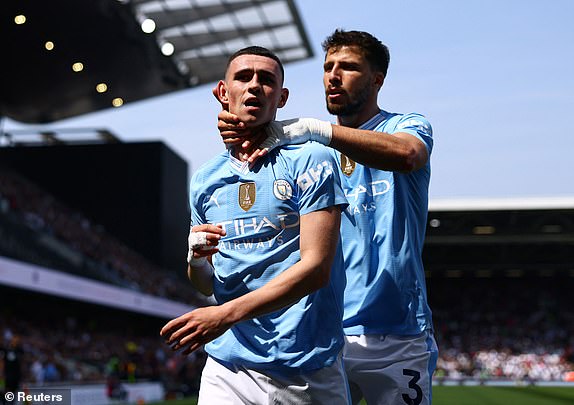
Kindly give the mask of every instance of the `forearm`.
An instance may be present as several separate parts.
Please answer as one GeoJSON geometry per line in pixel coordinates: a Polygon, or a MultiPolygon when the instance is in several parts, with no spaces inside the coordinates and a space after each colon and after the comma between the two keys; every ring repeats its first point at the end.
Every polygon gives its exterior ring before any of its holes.
{"type": "Polygon", "coordinates": [[[301,260],[279,276],[262,287],[256,290],[221,305],[210,306],[198,308],[168,322],[161,330],[161,335],[165,337],[168,344],[173,346],[174,351],[183,348],[182,354],[188,354],[222,334],[236,323],[278,310],[291,304],[320,287],[314,284],[312,280],[320,284],[324,275],[319,274],[325,269],[319,261],[315,261],[315,266],[311,265],[314,260],[301,260]]]}
{"type": "Polygon", "coordinates": [[[187,271],[188,277],[190,281],[194,288],[204,295],[209,296],[213,294],[213,268],[211,264],[205,257],[204,260],[195,260],[191,262],[188,266],[187,271]]]}
{"type": "Polygon", "coordinates": [[[357,129],[337,125],[333,125],[332,138],[329,146],[339,151],[353,160],[363,165],[377,169],[390,171],[409,172],[416,170],[424,166],[428,157],[424,145],[417,145],[416,142],[423,143],[410,134],[391,134],[357,129]]]}
{"type": "Polygon", "coordinates": [[[284,272],[260,288],[257,289],[222,305],[222,309],[227,315],[229,320],[234,324],[246,320],[255,318],[262,315],[274,312],[290,305],[298,301],[305,296],[310,294],[325,285],[326,280],[324,267],[321,263],[311,264],[303,261],[299,261],[284,272]]]}
{"type": "MultiPolygon", "coordinates": [[[[261,145],[259,150],[267,150],[288,143],[301,143],[311,140],[325,144],[341,152],[353,160],[369,167],[377,169],[390,171],[409,172],[422,168],[428,160],[428,152],[425,144],[414,135],[403,132],[399,132],[391,134],[342,126],[310,118],[300,118],[291,120],[272,122],[268,127],[269,136],[261,145]]],[[[250,158],[255,158],[261,154],[256,151],[250,158]]]]}
{"type": "Polygon", "coordinates": [[[233,323],[235,323],[279,310],[296,302],[305,296],[310,294],[327,285],[329,281],[331,269],[338,243],[340,222],[340,207],[331,207],[301,216],[300,231],[301,260],[293,265],[263,286],[245,295],[223,304],[225,313],[229,316],[233,323]]]}
{"type": "Polygon", "coordinates": [[[183,349],[182,354],[188,354],[224,333],[236,323],[284,308],[322,287],[326,285],[329,279],[331,267],[337,246],[340,221],[340,210],[337,206],[300,216],[300,244],[301,260],[260,288],[221,305],[198,308],[168,322],[161,330],[161,334],[169,345],[173,345],[174,350],[183,349]]]}
{"type": "Polygon", "coordinates": [[[201,293],[209,297],[213,292],[213,267],[211,261],[212,255],[218,252],[217,246],[221,237],[227,234],[220,226],[209,224],[202,224],[191,227],[188,237],[188,249],[187,260],[188,264],[187,271],[188,278],[193,286],[201,293]]]}

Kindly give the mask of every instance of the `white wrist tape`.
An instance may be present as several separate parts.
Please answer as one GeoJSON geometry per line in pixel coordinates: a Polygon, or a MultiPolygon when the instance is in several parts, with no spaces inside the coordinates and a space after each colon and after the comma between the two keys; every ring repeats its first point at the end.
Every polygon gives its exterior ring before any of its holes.
{"type": "Polygon", "coordinates": [[[188,248],[187,261],[189,264],[193,260],[199,260],[193,258],[193,253],[195,250],[199,250],[207,247],[207,232],[194,232],[190,230],[188,237],[188,248]]]}
{"type": "Polygon", "coordinates": [[[331,141],[332,137],[332,127],[331,123],[311,118],[300,118],[298,124],[304,126],[310,134],[310,139],[317,142],[321,143],[325,145],[329,145],[331,141]]]}
{"type": "Polygon", "coordinates": [[[207,246],[207,233],[205,232],[196,232],[190,231],[188,238],[188,243],[190,251],[191,250],[197,250],[203,247],[207,246]]]}
{"type": "Polygon", "coordinates": [[[268,124],[266,132],[268,136],[266,140],[262,142],[260,148],[270,150],[286,144],[301,144],[311,140],[327,145],[331,142],[332,136],[332,127],[331,123],[311,118],[301,118],[282,121],[274,121],[268,124]]]}

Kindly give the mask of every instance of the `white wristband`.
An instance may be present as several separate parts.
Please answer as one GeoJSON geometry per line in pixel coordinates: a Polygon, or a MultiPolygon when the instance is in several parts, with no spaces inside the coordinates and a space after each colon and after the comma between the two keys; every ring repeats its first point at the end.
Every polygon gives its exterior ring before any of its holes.
{"type": "Polygon", "coordinates": [[[282,121],[276,121],[270,122],[266,128],[267,137],[260,146],[260,149],[271,150],[277,147],[287,144],[301,144],[310,140],[318,142],[326,145],[330,144],[332,137],[332,127],[331,123],[311,118],[301,118],[282,121]]]}
{"type": "Polygon", "coordinates": [[[198,291],[207,296],[212,295],[213,293],[213,288],[214,268],[205,256],[199,258],[192,258],[189,264],[190,268],[188,272],[188,276],[192,284],[198,291]]]}
{"type": "Polygon", "coordinates": [[[188,245],[187,262],[190,263],[193,259],[193,251],[201,249],[207,247],[207,232],[194,232],[190,230],[188,238],[188,245]]]}
{"type": "Polygon", "coordinates": [[[311,118],[301,118],[300,121],[304,121],[307,126],[308,126],[310,134],[310,139],[317,142],[321,143],[325,145],[329,145],[331,141],[332,137],[332,126],[330,122],[320,120],[311,118]]]}
{"type": "Polygon", "coordinates": [[[300,118],[297,119],[280,122],[286,142],[282,142],[281,144],[288,143],[301,143],[310,140],[318,142],[327,145],[331,142],[332,136],[332,127],[331,123],[312,118],[300,118]]]}
{"type": "Polygon", "coordinates": [[[190,233],[188,237],[188,241],[189,249],[192,250],[196,250],[205,246],[207,246],[207,233],[205,232],[196,232],[190,231],[190,233]]]}

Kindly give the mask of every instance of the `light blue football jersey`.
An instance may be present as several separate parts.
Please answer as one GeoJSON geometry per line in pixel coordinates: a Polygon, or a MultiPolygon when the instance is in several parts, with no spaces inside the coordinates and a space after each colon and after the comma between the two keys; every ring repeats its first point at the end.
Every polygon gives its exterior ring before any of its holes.
{"type": "MultiPolygon", "coordinates": [[[[338,204],[344,210],[347,204],[333,157],[328,148],[315,142],[302,145],[285,146],[272,151],[249,169],[246,162],[241,162],[225,152],[208,162],[194,174],[191,181],[190,198],[193,224],[220,224],[227,232],[218,245],[220,252],[213,256],[214,272],[214,295],[218,303],[226,302],[261,287],[300,260],[299,233],[300,216],[338,204]]],[[[255,369],[270,369],[285,373],[296,373],[322,368],[333,363],[343,345],[342,317],[345,280],[341,245],[339,245],[328,285],[284,309],[250,320],[238,323],[220,337],[206,345],[205,349],[212,357],[229,366],[239,365],[255,369]]]]}
{"type": "MultiPolygon", "coordinates": [[[[331,150],[338,161],[343,186],[349,205],[342,218],[341,234],[347,278],[345,297],[344,330],[346,335],[380,334],[415,335],[432,328],[431,311],[427,302],[425,274],[421,257],[426,227],[428,204],[428,189],[430,177],[430,163],[421,169],[409,174],[372,169],[354,162],[337,151],[331,150]]],[[[359,128],[388,133],[404,132],[414,135],[426,145],[430,157],[433,145],[432,128],[426,119],[418,114],[395,114],[381,111],[359,128]]]]}

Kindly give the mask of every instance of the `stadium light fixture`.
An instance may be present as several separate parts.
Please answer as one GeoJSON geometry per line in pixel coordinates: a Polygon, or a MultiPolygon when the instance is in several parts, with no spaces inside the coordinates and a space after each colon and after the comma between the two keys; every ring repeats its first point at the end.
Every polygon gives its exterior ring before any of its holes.
{"type": "Polygon", "coordinates": [[[183,75],[187,75],[190,71],[189,66],[183,61],[179,60],[176,64],[177,67],[179,72],[183,75]]]}
{"type": "Polygon", "coordinates": [[[21,25],[25,23],[26,22],[26,18],[25,15],[21,14],[16,16],[15,15],[14,21],[17,25],[21,25]]]}
{"type": "Polygon", "coordinates": [[[84,67],[83,63],[79,62],[75,62],[72,66],[72,70],[77,73],[83,71],[84,67]]]}
{"type": "Polygon", "coordinates": [[[490,226],[486,225],[488,226],[476,226],[472,229],[472,233],[476,235],[490,235],[495,233],[496,232],[496,228],[494,226],[490,226]]]}
{"type": "Polygon", "coordinates": [[[161,46],[161,50],[162,54],[166,56],[170,56],[174,54],[175,49],[174,45],[170,42],[164,42],[161,46]]]}
{"type": "Polygon", "coordinates": [[[103,93],[107,91],[108,89],[108,88],[107,84],[102,82],[96,85],[96,91],[99,93],[103,93]]]}
{"type": "Polygon", "coordinates": [[[156,24],[155,21],[149,18],[145,18],[141,23],[141,28],[144,33],[148,33],[149,34],[154,32],[156,28],[156,24]]]}
{"type": "MultiPolygon", "coordinates": [[[[122,81],[121,95],[131,102],[217,81],[224,75],[225,64],[232,50],[252,44],[264,45],[279,55],[284,64],[311,57],[313,53],[294,0],[106,0],[107,7],[102,7],[99,1],[74,2],[70,12],[83,21],[82,25],[91,35],[74,35],[66,21],[69,16],[50,7],[50,2],[36,2],[40,8],[30,11],[21,6],[7,7],[7,36],[27,35],[22,38],[30,47],[21,46],[20,41],[8,41],[8,51],[14,57],[3,60],[3,69],[7,65],[9,76],[14,74],[33,75],[33,66],[44,64],[47,76],[61,80],[62,103],[50,103],[50,86],[25,86],[26,97],[10,100],[1,114],[21,122],[31,123],[43,123],[112,107],[111,102],[115,95],[116,77],[122,81]],[[93,97],[100,98],[94,88],[103,80],[111,81],[105,99],[94,102],[93,97]],[[63,75],[69,75],[71,67],[74,80],[68,80],[61,76],[61,62],[65,63],[63,75]],[[302,54],[292,55],[299,48],[306,50],[302,54]],[[29,108],[31,101],[39,104],[38,108],[29,108]],[[64,44],[58,42],[60,37],[70,39],[64,44]],[[51,25],[48,34],[44,21],[51,25]],[[46,64],[48,57],[53,63],[46,64]],[[82,54],[91,55],[87,59],[82,54]]],[[[14,81],[9,81],[4,93],[22,91],[14,81]]],[[[1,4],[22,3],[13,0],[1,4]]]]}
{"type": "Polygon", "coordinates": [[[123,99],[121,97],[117,97],[112,100],[112,106],[118,108],[116,107],[121,107],[124,103],[123,99]]]}

